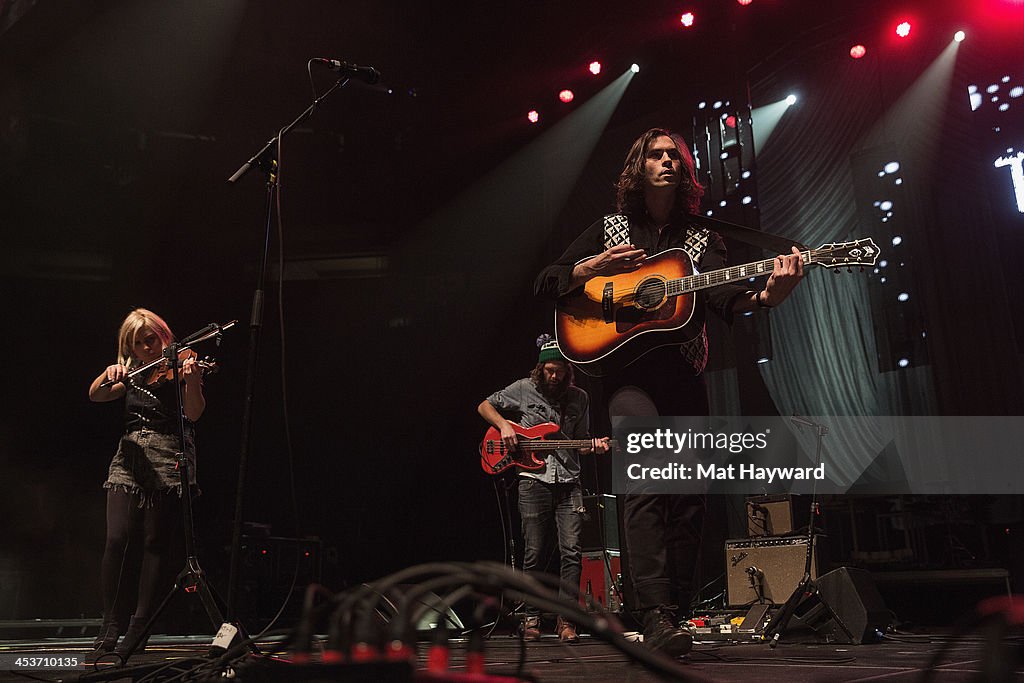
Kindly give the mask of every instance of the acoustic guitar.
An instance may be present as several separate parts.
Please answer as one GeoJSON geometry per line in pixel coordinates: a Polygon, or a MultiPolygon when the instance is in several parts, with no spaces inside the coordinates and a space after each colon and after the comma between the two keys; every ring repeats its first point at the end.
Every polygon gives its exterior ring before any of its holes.
{"type": "MultiPolygon", "coordinates": [[[[646,353],[660,346],[681,344],[698,336],[701,331],[700,325],[690,325],[697,301],[696,292],[723,284],[772,274],[774,258],[703,273],[696,272],[687,251],[675,247],[652,256],[637,271],[610,276],[592,278],[580,289],[561,298],[556,304],[555,319],[556,338],[562,353],[582,371],[590,376],[601,376],[630,364],[646,353]]],[[[820,265],[827,268],[875,266],[880,250],[870,237],[849,242],[831,243],[800,253],[805,266],[820,265]]]]}

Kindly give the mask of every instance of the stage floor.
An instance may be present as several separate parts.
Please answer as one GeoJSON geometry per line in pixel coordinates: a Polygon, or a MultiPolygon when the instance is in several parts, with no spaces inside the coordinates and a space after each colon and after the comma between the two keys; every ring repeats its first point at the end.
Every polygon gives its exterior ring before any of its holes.
{"type": "MultiPolygon", "coordinates": [[[[775,650],[762,643],[699,642],[680,663],[687,676],[680,680],[733,682],[738,681],[771,681],[776,683],[880,681],[921,681],[933,656],[940,650],[944,652],[932,680],[940,682],[992,680],[985,670],[988,643],[977,637],[954,640],[940,633],[895,636],[900,639],[867,645],[780,644],[775,650]]],[[[650,682],[663,680],[608,644],[585,636],[577,646],[562,645],[552,636],[545,636],[540,642],[528,644],[523,671],[540,683],[650,682]]],[[[169,670],[145,680],[165,681],[180,675],[191,658],[204,658],[209,637],[164,636],[154,638],[146,652],[132,658],[131,665],[180,664],[169,670]]],[[[60,653],[83,655],[89,650],[84,639],[48,639],[33,641],[0,641],[0,654],[7,656],[17,653],[54,655],[60,653]]],[[[486,641],[487,673],[512,675],[519,666],[520,646],[516,638],[501,636],[486,641]]],[[[22,672],[2,671],[0,680],[78,681],[83,671],[42,671],[22,672]]],[[[451,645],[451,672],[465,673],[466,640],[454,640],[451,645]]],[[[1003,642],[1011,656],[1019,657],[1023,646],[1016,639],[1003,642]]],[[[420,644],[419,666],[425,667],[426,644],[420,644]]],[[[1024,680],[1024,669],[1019,668],[1012,680],[1024,680]]],[[[101,664],[100,669],[112,672],[111,665],[101,664]]],[[[241,671],[236,680],[245,681],[247,677],[241,671]]],[[[298,680],[291,677],[271,675],[271,679],[283,678],[298,680]]],[[[333,676],[328,680],[351,680],[333,676]]]]}

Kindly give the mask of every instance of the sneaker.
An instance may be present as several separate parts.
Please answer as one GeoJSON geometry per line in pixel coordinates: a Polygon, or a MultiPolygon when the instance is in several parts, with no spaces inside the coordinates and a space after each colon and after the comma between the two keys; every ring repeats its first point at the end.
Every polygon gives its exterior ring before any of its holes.
{"type": "Polygon", "coordinates": [[[649,650],[662,652],[673,658],[683,656],[691,651],[693,643],[692,635],[687,629],[676,627],[671,609],[665,606],[660,606],[648,611],[644,617],[644,643],[649,650]]]}
{"type": "Polygon", "coordinates": [[[556,632],[559,636],[559,640],[563,643],[574,644],[578,643],[580,639],[574,624],[560,617],[558,617],[556,628],[556,632]]]}

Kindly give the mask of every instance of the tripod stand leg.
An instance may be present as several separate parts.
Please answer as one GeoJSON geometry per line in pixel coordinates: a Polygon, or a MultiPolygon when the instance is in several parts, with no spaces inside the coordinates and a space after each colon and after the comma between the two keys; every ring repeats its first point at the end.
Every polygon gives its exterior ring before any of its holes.
{"type": "Polygon", "coordinates": [[[769,644],[772,648],[776,647],[782,634],[785,630],[797,607],[807,593],[813,592],[813,582],[807,573],[790,596],[782,608],[769,623],[764,632],[764,637],[770,639],[769,644]]]}
{"type": "Polygon", "coordinates": [[[188,574],[188,569],[186,568],[176,576],[175,583],[170,590],[165,596],[157,608],[147,621],[141,633],[136,640],[125,649],[115,650],[120,659],[122,665],[127,662],[138,648],[140,644],[146,641],[152,630],[155,623],[175,595],[183,586],[183,580],[188,574]]]}

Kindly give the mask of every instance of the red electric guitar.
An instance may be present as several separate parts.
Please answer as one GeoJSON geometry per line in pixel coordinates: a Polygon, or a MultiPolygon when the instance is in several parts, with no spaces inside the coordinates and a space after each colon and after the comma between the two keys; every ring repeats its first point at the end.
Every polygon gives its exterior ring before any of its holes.
{"type": "MultiPolygon", "coordinates": [[[[575,440],[564,439],[559,431],[559,426],[553,423],[542,423],[526,429],[514,422],[509,422],[518,436],[518,447],[514,450],[509,450],[502,441],[500,431],[493,426],[488,429],[480,446],[481,466],[488,475],[496,475],[512,467],[528,470],[538,470],[545,466],[545,452],[561,449],[578,449],[592,447],[591,439],[575,440]]],[[[609,447],[613,448],[616,444],[615,440],[609,440],[609,447]]]]}

